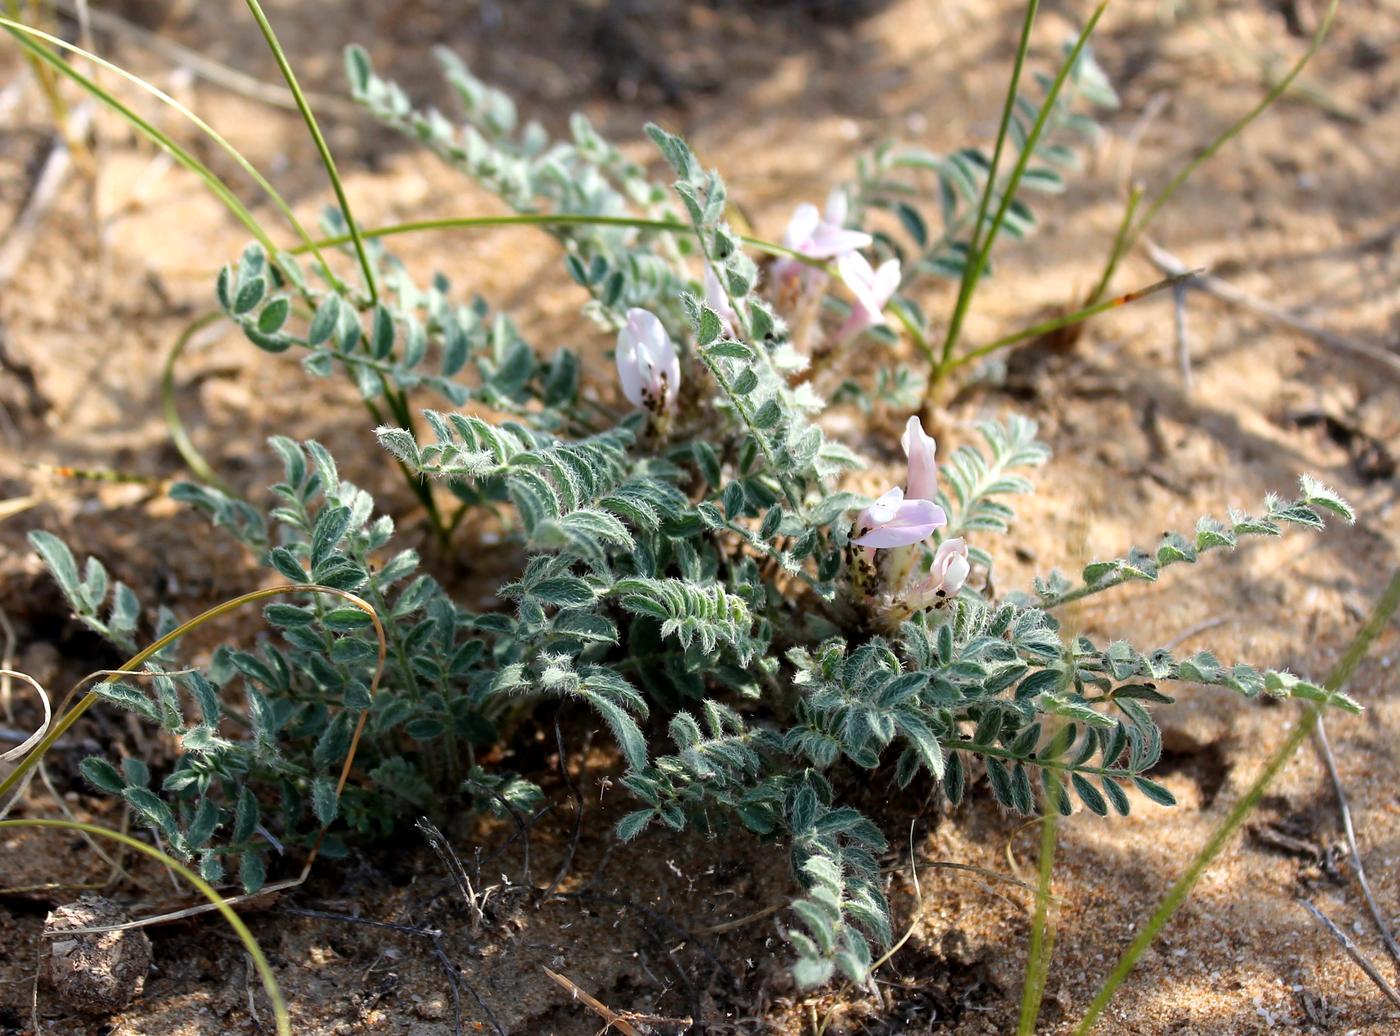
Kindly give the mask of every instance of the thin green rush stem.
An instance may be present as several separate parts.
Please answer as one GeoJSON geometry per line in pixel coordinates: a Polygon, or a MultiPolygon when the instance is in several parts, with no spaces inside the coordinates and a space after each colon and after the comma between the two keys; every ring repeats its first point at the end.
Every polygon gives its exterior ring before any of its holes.
{"type": "Polygon", "coordinates": [[[185,328],[166,356],[161,375],[161,400],[163,414],[172,443],[193,474],[231,497],[236,495],[229,485],[218,475],[190,438],[180,415],[175,396],[175,365],[197,333],[224,317],[223,312],[209,312],[196,319],[185,328]]]}
{"type": "Polygon", "coordinates": [[[1099,301],[1107,290],[1118,264],[1127,247],[1128,238],[1132,230],[1134,219],[1143,197],[1143,188],[1138,183],[1129,186],[1129,195],[1110,252],[1110,256],[1099,281],[1087,301],[1086,305],[1091,305],[1099,301]]]}
{"type": "MultiPolygon", "coordinates": [[[[1118,989],[1179,907],[1184,903],[1207,868],[1221,852],[1262,798],[1269,785],[1314,730],[1321,712],[1317,705],[1309,705],[1284,743],[1278,748],[1254,783],[1220,824],[1183,874],[1163,898],[1154,912],[1119,960],[1091,1003],[1072,1036],[1087,1036],[1118,989]]],[[[1397,569],[1369,618],[1327,678],[1324,685],[1329,693],[1336,693],[1346,684],[1378,635],[1388,623],[1400,604],[1400,569],[1397,569]]]]}
{"type": "MultiPolygon", "coordinates": [[[[173,109],[216,143],[258,186],[286,218],[296,234],[306,246],[304,250],[313,253],[326,277],[336,286],[340,283],[317,246],[283,197],[246,157],[223,136],[194,112],[157,87],[123,68],[59,37],[10,19],[0,19],[0,23],[13,32],[22,32],[81,57],[115,74],[145,91],[173,109]]],[[[271,242],[258,238],[267,247],[271,242]]]]}
{"type": "Polygon", "coordinates": [[[1204,271],[1196,270],[1171,277],[1106,301],[1087,306],[1072,313],[1053,318],[997,339],[990,343],[954,357],[949,366],[950,371],[997,351],[1026,340],[1039,337],[1088,320],[1109,310],[1135,302],[1191,280],[1200,275],[1204,271]]]}
{"type": "MultiPolygon", "coordinates": [[[[690,234],[693,228],[678,221],[590,215],[529,213],[478,217],[455,217],[408,222],[362,229],[362,234],[367,240],[423,232],[508,226],[543,226],[596,225],[690,234]]],[[[951,369],[1013,344],[1086,320],[1116,306],[1133,302],[1195,276],[1195,272],[1164,280],[1148,287],[1011,334],[953,360],[951,369]]],[[[756,237],[744,236],[740,239],[747,246],[771,255],[793,258],[814,268],[831,272],[830,264],[807,256],[785,246],[756,237]]],[[[932,364],[935,360],[931,346],[902,306],[893,305],[891,311],[932,364]]],[[[335,247],[350,243],[351,237],[347,234],[319,239],[315,244],[321,247],[335,247]]],[[[303,246],[289,250],[295,255],[308,250],[303,246]]]]}
{"type": "Polygon", "coordinates": [[[184,167],[197,175],[271,255],[276,253],[276,247],[258,222],[221,179],[184,148],[109,92],[62,59],[56,53],[28,36],[45,34],[7,18],[0,18],[0,24],[26,52],[45,62],[72,80],[94,97],[123,116],[130,124],[184,167]]]}
{"type": "Polygon", "coordinates": [[[374,271],[335,164],[334,159],[294,72],[279,41],[258,0],[245,0],[263,35],[295,100],[319,153],[349,230],[362,270],[371,304],[378,302],[378,287],[374,271]]]}
{"type": "Polygon", "coordinates": [[[1054,941],[1054,932],[1049,922],[1050,905],[1053,898],[1052,883],[1059,815],[1057,800],[1063,792],[1057,774],[1047,773],[1055,793],[1047,797],[1042,817],[1035,910],[1032,921],[1020,1016],[1017,1032],[1019,1036],[1034,1036],[1036,1023],[1043,998],[1054,941]]]}
{"type": "MultiPolygon", "coordinates": [[[[1024,19],[996,139],[992,158],[969,245],[969,256],[976,256],[979,252],[984,224],[992,195],[996,190],[997,173],[1009,134],[1009,126],[1014,112],[1022,70],[1029,50],[1033,26],[1038,10],[1038,0],[1029,0],[1024,19]]],[[[946,366],[960,332],[978,275],[972,275],[972,264],[967,264],[960,282],[958,296],[943,346],[940,366],[946,366]]]]}
{"type": "Polygon", "coordinates": [[[1219,135],[1180,170],[1154,198],[1133,226],[1131,232],[1116,241],[1110,253],[1095,293],[1088,301],[1093,303],[1106,291],[1121,260],[1137,243],[1160,211],[1201,165],[1205,163],[1285,94],[1323,45],[1337,14],[1340,0],[1331,0],[1306,51],[1283,78],[1273,85],[1256,105],[1219,135]]]}
{"type": "Polygon", "coordinates": [[[0,820],[0,829],[40,829],[77,831],[91,837],[108,839],[156,860],[191,885],[214,906],[234,930],[248,954],[263,986],[275,1019],[278,1036],[291,1036],[292,1031],[288,1009],[274,974],[258,942],[241,918],[212,886],[191,869],[169,855],[127,834],[96,825],[67,820],[37,819],[0,820]]]}
{"type": "Polygon", "coordinates": [[[1060,93],[1111,0],[1100,1],[1053,80],[1040,107],[1037,117],[1022,147],[1016,164],[1001,195],[1001,201],[985,236],[964,273],[963,287],[944,344],[941,363],[931,383],[935,382],[950,370],[952,357],[963,320],[979,281],[987,266],[991,250],[1011,204],[1015,199],[1022,178],[1060,93]]]}
{"type": "MultiPolygon", "coordinates": [[[[366,240],[429,231],[529,225],[546,227],[557,226],[609,226],[651,231],[662,231],[689,235],[694,232],[691,226],[680,221],[613,216],[578,214],[519,213],[503,215],[474,217],[454,217],[415,221],[362,229],[361,234],[366,240]]],[[[811,266],[829,271],[829,264],[822,260],[814,259],[786,246],[755,237],[740,236],[741,243],[770,255],[792,258],[811,266]]],[[[352,235],[344,234],[318,240],[315,244],[320,247],[336,247],[352,242],[352,235]]],[[[289,250],[295,255],[309,250],[303,246],[289,250]]]]}
{"type": "MultiPolygon", "coordinates": [[[[85,149],[81,141],[74,140],[70,120],[70,112],[61,92],[57,89],[57,82],[52,70],[32,54],[26,54],[26,61],[31,67],[42,93],[50,107],[51,113],[57,124],[60,135],[74,154],[79,154],[85,149]]],[[[18,0],[5,0],[5,10],[17,23],[23,16],[18,0]]]]}

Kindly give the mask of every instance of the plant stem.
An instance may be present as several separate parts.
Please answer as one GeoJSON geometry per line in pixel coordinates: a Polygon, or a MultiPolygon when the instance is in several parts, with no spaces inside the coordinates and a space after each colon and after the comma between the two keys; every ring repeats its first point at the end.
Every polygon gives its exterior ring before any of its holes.
{"type": "MultiPolygon", "coordinates": [[[[1001,116],[992,158],[968,249],[969,259],[974,259],[979,253],[984,225],[991,198],[996,189],[997,174],[1008,135],[1018,93],[1020,77],[1029,48],[1034,21],[1038,10],[1038,0],[1028,0],[1026,11],[1001,116]]],[[[974,262],[969,261],[964,267],[958,296],[943,346],[940,368],[946,365],[958,337],[980,270],[973,274],[974,262]]]]}
{"type": "Polygon", "coordinates": [[[1129,188],[1129,195],[1111,248],[1109,257],[1098,283],[1086,301],[1086,305],[1090,306],[1099,301],[1107,290],[1109,284],[1126,249],[1126,243],[1137,211],[1144,193],[1141,184],[1133,183],[1129,188]]]}
{"type": "Polygon", "coordinates": [[[1058,798],[1063,793],[1057,774],[1046,771],[1055,793],[1046,797],[1042,818],[1035,911],[1032,922],[1017,1036],[1034,1036],[1036,1022],[1042,1000],[1054,943],[1054,933],[1049,923],[1049,909],[1053,898],[1052,881],[1059,815],[1058,798]]]}
{"type": "MultiPolygon", "coordinates": [[[[649,219],[617,216],[578,214],[518,213],[501,215],[473,217],[453,217],[407,222],[363,229],[360,233],[365,240],[428,231],[483,228],[505,226],[604,226],[623,227],[647,231],[661,231],[689,235],[694,232],[691,226],[678,220],[649,219]]],[[[809,266],[830,271],[827,261],[812,258],[783,245],[752,236],[740,236],[739,240],[745,245],[771,255],[793,258],[809,266]]],[[[314,244],[322,248],[344,245],[353,241],[352,235],[344,234],[317,240],[314,244]]],[[[295,255],[310,249],[304,245],[289,250],[295,255]]]]}
{"type": "Polygon", "coordinates": [[[258,0],[245,0],[258,25],[292,93],[323,163],[345,220],[359,260],[371,304],[378,302],[378,287],[374,271],[332,155],[313,113],[282,47],[258,0]]]}
{"type": "Polygon", "coordinates": [[[1132,250],[1160,211],[1201,165],[1205,163],[1286,93],[1323,44],[1330,30],[1339,7],[1339,0],[1331,0],[1306,51],[1287,73],[1272,86],[1257,104],[1223,131],[1182,168],[1153,199],[1127,234],[1120,233],[1111,250],[1095,293],[1087,301],[1092,304],[1107,290],[1112,276],[1123,256],[1132,250]]]}
{"type": "Polygon", "coordinates": [[[161,397],[163,414],[171,440],[177,451],[195,476],[229,496],[237,496],[235,492],[216,472],[190,439],[176,405],[174,372],[176,364],[195,335],[224,316],[223,312],[210,312],[201,316],[186,327],[168,353],[162,370],[161,383],[161,397]]]}
{"type": "Polygon", "coordinates": [[[1053,318],[1003,337],[953,358],[948,369],[952,370],[1004,348],[1086,321],[1109,310],[1143,299],[1196,278],[1203,271],[1195,270],[1176,275],[1112,299],[1087,306],[1072,313],[1053,318]]]}
{"type": "MultiPolygon", "coordinates": [[[[1035,121],[1022,146],[1015,166],[1001,195],[1000,203],[984,239],[979,240],[975,230],[969,265],[965,269],[959,297],[944,345],[940,363],[930,384],[942,377],[952,368],[953,351],[974,292],[986,268],[995,239],[1016,196],[1022,178],[1064,85],[1111,0],[1100,1],[1053,80],[1041,105],[1035,121]]],[[[1007,103],[1014,104],[1014,87],[1007,103]]]]}
{"type": "MultiPolygon", "coordinates": [[[[1262,798],[1268,786],[1313,731],[1321,714],[1320,707],[1310,703],[1284,743],[1276,750],[1255,782],[1234,806],[1184,872],[1163,898],[1154,912],[1119,960],[1091,1003],[1072,1036],[1087,1036],[1103,1012],[1111,998],[1176,911],[1186,900],[1207,868],[1221,852],[1262,798]]],[[[1365,624],[1327,678],[1324,685],[1330,694],[1337,692],[1346,684],[1372,643],[1389,621],[1400,602],[1400,569],[1397,569],[1365,624]]]]}

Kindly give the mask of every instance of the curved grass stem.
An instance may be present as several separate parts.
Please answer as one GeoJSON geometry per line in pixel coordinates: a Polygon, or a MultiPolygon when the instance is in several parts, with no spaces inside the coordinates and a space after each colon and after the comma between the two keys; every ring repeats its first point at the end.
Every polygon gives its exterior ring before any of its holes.
{"type": "Polygon", "coordinates": [[[175,397],[175,366],[189,344],[198,333],[224,316],[223,312],[210,312],[199,317],[186,327],[168,353],[162,369],[161,384],[161,400],[163,414],[171,440],[177,451],[195,476],[230,496],[238,495],[216,472],[190,439],[179,412],[175,397]]]}
{"type": "Polygon", "coordinates": [[[233,929],[249,956],[263,986],[275,1018],[276,1030],[279,1036],[291,1036],[290,1015],[275,976],[256,939],[241,918],[212,886],[192,870],[169,855],[127,834],[96,825],[67,820],[37,819],[0,820],[0,830],[39,829],[76,831],[90,838],[102,838],[117,842],[160,863],[191,885],[218,910],[233,929]]]}
{"type": "MultiPolygon", "coordinates": [[[[284,584],[253,591],[219,604],[182,624],[132,656],[120,668],[125,671],[138,670],[165,648],[196,628],[250,604],[276,597],[302,593],[320,593],[339,597],[370,615],[378,641],[378,661],[369,692],[372,699],[382,676],[387,652],[387,639],[381,621],[373,606],[356,595],[345,590],[310,583],[306,584],[284,584]]],[[[53,723],[46,735],[34,748],[0,783],[0,802],[4,802],[50,749],[76,722],[97,699],[96,690],[87,692],[77,703],[53,723]]],[[[350,750],[337,787],[337,795],[343,789],[368,712],[363,712],[353,735],[350,750]]]]}
{"type": "MultiPolygon", "coordinates": [[[[516,226],[565,227],[570,226],[606,226],[692,235],[691,225],[675,220],[669,220],[585,214],[517,213],[490,216],[442,218],[407,222],[379,227],[362,228],[360,234],[366,240],[431,231],[516,226]]],[[[823,260],[812,258],[785,246],[760,238],[746,235],[739,238],[742,243],[766,254],[796,259],[812,267],[830,271],[830,264],[823,260]]],[[[353,242],[353,236],[349,233],[320,239],[314,243],[320,247],[336,247],[353,242]]],[[[307,245],[289,250],[295,255],[308,250],[307,245]]]]}
{"type": "Polygon", "coordinates": [[[45,63],[73,81],[92,96],[118,113],[140,133],[170,155],[178,163],[199,177],[211,191],[264,247],[270,255],[277,252],[276,246],[257,220],[226,184],[204,164],[167,134],[142,117],[104,88],[62,59],[53,51],[33,37],[58,42],[57,38],[8,18],[0,18],[0,24],[29,55],[45,63]]]}

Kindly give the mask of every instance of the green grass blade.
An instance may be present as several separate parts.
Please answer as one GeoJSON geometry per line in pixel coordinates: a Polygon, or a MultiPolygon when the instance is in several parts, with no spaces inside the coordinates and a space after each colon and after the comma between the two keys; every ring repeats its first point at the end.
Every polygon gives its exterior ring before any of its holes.
{"type": "Polygon", "coordinates": [[[378,288],[376,278],[332,155],[313,113],[282,47],[258,0],[247,0],[247,4],[257,23],[288,85],[320,155],[350,233],[362,270],[371,304],[378,301],[378,288]]]}
{"type": "Polygon", "coordinates": [[[1220,134],[1179,171],[1151,201],[1128,233],[1115,241],[1094,295],[1087,302],[1095,302],[1105,292],[1120,261],[1136,244],[1160,211],[1195,172],[1285,94],[1325,42],[1338,10],[1340,0],[1331,0],[1316,30],[1308,48],[1286,75],[1271,87],[1257,104],[1220,134]]]}
{"type": "MultiPolygon", "coordinates": [[[[1046,797],[1042,818],[1035,909],[1031,928],[1020,1015],[1017,1032],[1018,1036],[1034,1036],[1036,1023],[1043,997],[1053,950],[1054,934],[1049,915],[1050,905],[1053,898],[1052,882],[1059,816],[1057,805],[1046,797]]],[[[1058,797],[1060,784],[1058,776],[1051,772],[1050,779],[1056,788],[1058,797]]]]}
{"type": "Polygon", "coordinates": [[[263,986],[275,1018],[276,1030],[279,1036],[291,1036],[290,1015],[275,976],[256,939],[241,918],[212,886],[191,869],[169,855],[127,834],[96,825],[57,819],[15,819],[0,821],[0,828],[13,830],[27,828],[76,831],[88,836],[115,841],[160,863],[194,887],[230,924],[249,956],[263,986]]]}
{"type": "MultiPolygon", "coordinates": [[[[525,213],[474,217],[454,217],[407,222],[379,227],[362,228],[360,232],[363,239],[375,239],[422,232],[461,229],[477,229],[507,226],[537,226],[545,228],[576,226],[604,226],[676,233],[687,235],[692,233],[692,227],[679,221],[600,215],[574,214],[525,213]]],[[[766,254],[792,258],[811,266],[833,272],[831,265],[824,260],[814,259],[783,245],[752,236],[741,236],[740,240],[744,245],[766,254]]],[[[353,242],[353,235],[347,233],[318,240],[314,243],[320,247],[337,247],[353,242]]],[[[305,245],[291,250],[294,255],[309,250],[305,245]]]]}
{"type": "MultiPolygon", "coordinates": [[[[1029,0],[1026,11],[1006,95],[992,157],[969,244],[969,256],[978,256],[983,238],[983,232],[991,197],[995,193],[998,173],[1018,95],[1021,75],[1029,48],[1034,23],[1038,10],[1038,0],[1029,0]]],[[[958,336],[980,271],[973,275],[972,264],[964,266],[957,299],[942,351],[941,365],[946,365],[958,336]]]]}
{"type": "Polygon", "coordinates": [[[997,351],[1030,339],[1039,337],[1088,320],[1107,311],[1135,302],[1189,281],[1201,274],[1199,269],[1170,277],[1117,297],[1084,307],[1071,313],[1049,319],[997,339],[992,342],[953,358],[947,369],[952,370],[997,351]]]}
{"type": "MultiPolygon", "coordinates": [[[[1260,801],[1269,785],[1315,728],[1321,710],[1310,703],[1287,739],[1274,753],[1259,776],[1219,825],[1183,874],[1165,895],[1154,912],[1119,960],[1091,1003],[1072,1036],[1088,1036],[1114,994],[1179,907],[1184,903],[1207,868],[1222,851],[1260,801]]],[[[1326,690],[1334,693],[1341,689],[1400,605],[1400,570],[1396,570],[1369,618],[1325,681],[1326,690]]]]}
{"type": "Polygon", "coordinates": [[[305,246],[303,251],[313,252],[326,278],[333,284],[339,283],[317,245],[295,215],[287,201],[250,161],[227,139],[193,111],[179,101],[140,77],[117,65],[68,41],[27,25],[1,18],[0,23],[10,30],[23,32],[83,58],[139,87],[177,112],[218,145],[257,185],[285,217],[305,246]]]}
{"type": "Polygon", "coordinates": [[[1073,70],[1110,1],[1100,1],[1053,80],[1001,196],[1001,201],[984,238],[979,241],[975,234],[972,258],[965,270],[959,296],[944,343],[939,374],[946,373],[952,366],[952,358],[965,316],[982,275],[986,269],[992,248],[1049,117],[1054,108],[1064,84],[1073,70]]]}
{"type": "Polygon", "coordinates": [[[263,246],[273,255],[278,250],[258,222],[227,185],[205,165],[179,144],[94,81],[70,65],[46,46],[29,37],[36,36],[60,43],[56,38],[11,19],[0,17],[0,24],[26,52],[75,82],[95,98],[119,113],[136,129],[187,169],[196,174],[263,246]]]}

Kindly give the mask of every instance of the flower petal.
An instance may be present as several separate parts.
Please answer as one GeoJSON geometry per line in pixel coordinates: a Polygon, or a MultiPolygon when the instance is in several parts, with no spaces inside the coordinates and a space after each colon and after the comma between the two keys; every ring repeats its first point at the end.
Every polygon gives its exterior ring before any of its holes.
{"type": "Polygon", "coordinates": [[[868,246],[873,243],[873,238],[864,232],[849,230],[828,224],[822,224],[813,234],[803,249],[803,253],[815,258],[827,259],[835,258],[868,246]]]}
{"type": "Polygon", "coordinates": [[[950,556],[942,581],[942,588],[949,597],[953,596],[961,590],[967,579],[970,572],[970,565],[966,556],[959,554],[950,556]]]}
{"type": "Polygon", "coordinates": [[[615,356],[621,388],[624,396],[631,404],[637,407],[644,406],[642,391],[643,380],[637,353],[637,341],[629,327],[625,326],[618,333],[615,356]]]}
{"type": "Polygon", "coordinates": [[[892,258],[883,263],[874,273],[872,281],[872,289],[874,294],[880,301],[880,309],[892,298],[899,286],[901,275],[901,266],[898,259],[892,258]]]}
{"type": "Polygon", "coordinates": [[[908,459],[907,494],[910,498],[934,500],[937,495],[937,485],[936,440],[924,432],[920,418],[914,414],[908,420],[901,442],[908,459]]]}
{"type": "Polygon", "coordinates": [[[829,193],[824,210],[824,222],[838,228],[843,227],[847,219],[849,208],[848,196],[842,188],[836,187],[829,193]]]}
{"type": "Polygon", "coordinates": [[[912,545],[921,542],[937,528],[947,524],[946,514],[941,507],[926,500],[906,500],[899,504],[891,519],[879,524],[852,541],[855,545],[872,548],[888,548],[912,545]]]}
{"type": "Polygon", "coordinates": [[[864,513],[868,514],[873,523],[881,524],[892,520],[904,498],[904,493],[902,489],[896,486],[889,490],[868,507],[864,513]]]}
{"type": "Polygon", "coordinates": [[[795,210],[784,233],[783,244],[788,247],[800,251],[805,251],[803,245],[807,243],[821,222],[821,217],[816,207],[809,203],[802,203],[795,210]]]}
{"type": "Polygon", "coordinates": [[[843,281],[854,296],[859,307],[868,315],[878,315],[882,305],[873,292],[874,271],[866,257],[858,252],[850,252],[840,256],[837,260],[838,271],[843,281]]]}

